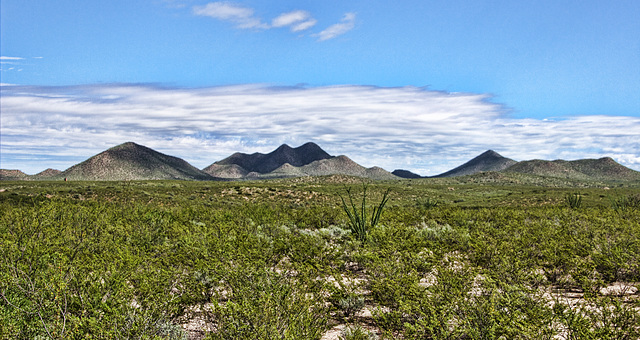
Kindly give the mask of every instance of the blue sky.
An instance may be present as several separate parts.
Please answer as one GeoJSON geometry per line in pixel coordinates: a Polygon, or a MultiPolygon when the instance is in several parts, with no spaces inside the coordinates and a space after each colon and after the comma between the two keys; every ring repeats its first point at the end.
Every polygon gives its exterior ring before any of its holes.
{"type": "Polygon", "coordinates": [[[19,168],[31,174],[50,166],[63,169],[113,145],[132,140],[185,159],[201,168],[234,152],[267,152],[285,142],[295,147],[311,139],[332,154],[346,154],[362,165],[409,169],[429,176],[447,170],[490,148],[513,159],[571,159],[610,156],[625,165],[640,171],[640,30],[640,2],[635,0],[605,1],[239,1],[225,2],[186,0],[94,1],[2,0],[1,7],[2,131],[0,168],[19,168]]]}

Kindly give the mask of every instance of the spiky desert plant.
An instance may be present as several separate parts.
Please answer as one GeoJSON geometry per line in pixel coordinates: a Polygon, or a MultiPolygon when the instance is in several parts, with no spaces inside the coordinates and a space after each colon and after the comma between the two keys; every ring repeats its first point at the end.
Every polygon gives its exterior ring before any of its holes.
{"type": "Polygon", "coordinates": [[[565,200],[569,207],[573,209],[577,209],[581,207],[582,201],[582,195],[579,193],[575,193],[571,194],[567,194],[565,200]]]}
{"type": "Polygon", "coordinates": [[[363,183],[363,191],[359,209],[354,201],[354,196],[351,191],[350,187],[345,189],[348,197],[349,205],[342,195],[339,195],[342,202],[342,207],[346,214],[349,220],[349,227],[356,239],[362,242],[366,241],[369,231],[378,224],[383,210],[389,198],[390,189],[386,190],[380,203],[374,207],[370,217],[368,216],[367,209],[367,203],[366,199],[367,191],[367,185],[363,183]]]}

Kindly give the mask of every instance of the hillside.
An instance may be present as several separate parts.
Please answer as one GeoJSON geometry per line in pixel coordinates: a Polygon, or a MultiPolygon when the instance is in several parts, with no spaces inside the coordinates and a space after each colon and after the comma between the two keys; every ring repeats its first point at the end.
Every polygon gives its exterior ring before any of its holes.
{"type": "Polygon", "coordinates": [[[203,173],[204,172],[214,177],[228,179],[240,179],[245,177],[248,175],[248,171],[236,164],[232,164],[222,165],[215,163],[203,169],[203,173]]]}
{"type": "Polygon", "coordinates": [[[539,160],[532,160],[519,162],[504,170],[506,172],[510,172],[577,180],[596,180],[627,181],[640,180],[640,172],[627,168],[616,162],[610,156],[598,159],[585,159],[572,161],[560,160],[551,161],[539,160]]]}
{"type": "Polygon", "coordinates": [[[346,156],[342,155],[335,157],[315,161],[309,164],[300,167],[296,167],[286,163],[277,169],[267,174],[262,174],[255,172],[248,173],[246,178],[251,179],[284,178],[292,177],[315,176],[342,175],[362,177],[379,180],[392,179],[399,179],[382,168],[376,167],[366,168],[358,164],[346,156]]]}
{"type": "Polygon", "coordinates": [[[380,180],[387,179],[397,179],[397,177],[381,168],[377,167],[366,168],[358,164],[346,156],[342,155],[330,159],[326,159],[314,162],[300,168],[302,172],[310,176],[322,176],[338,174],[354,176],[380,180]]]}
{"type": "Polygon", "coordinates": [[[285,143],[272,152],[267,154],[257,153],[250,154],[240,153],[236,153],[203,169],[206,173],[215,174],[227,168],[222,168],[219,166],[235,165],[242,169],[235,168],[233,171],[239,173],[246,172],[247,174],[253,172],[264,174],[271,172],[286,164],[296,167],[303,166],[319,160],[331,158],[331,156],[314,143],[310,142],[296,148],[292,148],[285,143]]]}
{"type": "Polygon", "coordinates": [[[194,167],[180,158],[169,156],[132,142],[128,142],[109,149],[65,170],[55,177],[73,180],[150,180],[167,179],[190,180],[211,180],[213,177],[194,167]]]}
{"type": "Polygon", "coordinates": [[[50,168],[47,169],[32,176],[33,177],[40,179],[45,179],[54,177],[59,175],[63,172],[62,171],[50,168]]]}
{"type": "Polygon", "coordinates": [[[292,148],[286,144],[282,145],[272,152],[267,154],[257,153],[252,154],[236,153],[203,169],[203,171],[215,177],[227,179],[259,179],[333,175],[337,174],[375,179],[398,179],[394,175],[378,167],[366,168],[353,161],[346,156],[333,157],[313,143],[309,142],[297,148],[292,148]]]}
{"type": "Polygon", "coordinates": [[[489,150],[474,158],[460,166],[439,175],[433,176],[434,177],[453,177],[471,175],[481,172],[494,171],[501,171],[517,163],[516,161],[502,156],[493,150],[489,150]]]}
{"type": "Polygon", "coordinates": [[[0,180],[23,180],[28,178],[30,176],[25,173],[19,170],[0,169],[0,180]]]}

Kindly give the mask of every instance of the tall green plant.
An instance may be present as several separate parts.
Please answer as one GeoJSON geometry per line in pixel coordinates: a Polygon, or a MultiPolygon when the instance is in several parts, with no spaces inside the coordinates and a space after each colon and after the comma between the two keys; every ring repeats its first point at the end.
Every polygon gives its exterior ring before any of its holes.
{"type": "Polygon", "coordinates": [[[573,209],[578,209],[581,207],[582,201],[582,195],[579,193],[575,193],[571,194],[567,194],[565,200],[568,206],[573,209]]]}
{"type": "Polygon", "coordinates": [[[389,198],[390,189],[386,190],[380,203],[374,207],[370,217],[368,216],[367,209],[367,203],[366,198],[367,192],[367,188],[366,184],[363,184],[363,191],[359,209],[354,201],[354,198],[350,187],[345,189],[348,197],[349,205],[342,195],[339,195],[342,202],[342,207],[348,217],[350,229],[357,239],[362,242],[366,241],[371,228],[375,227],[379,221],[383,210],[389,198]]]}

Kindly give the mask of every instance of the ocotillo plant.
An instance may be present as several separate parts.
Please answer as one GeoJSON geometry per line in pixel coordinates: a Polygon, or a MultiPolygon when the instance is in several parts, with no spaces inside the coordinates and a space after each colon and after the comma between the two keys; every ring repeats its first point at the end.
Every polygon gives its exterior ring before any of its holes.
{"type": "Polygon", "coordinates": [[[386,190],[380,203],[374,207],[370,219],[367,213],[366,197],[367,191],[367,187],[364,183],[360,209],[358,209],[350,188],[345,188],[349,201],[349,205],[342,195],[339,195],[341,199],[343,208],[349,219],[349,226],[356,239],[362,242],[366,241],[370,230],[378,224],[384,207],[388,200],[388,196],[390,189],[386,190]]]}

